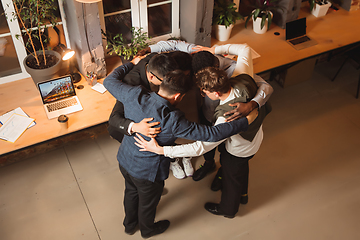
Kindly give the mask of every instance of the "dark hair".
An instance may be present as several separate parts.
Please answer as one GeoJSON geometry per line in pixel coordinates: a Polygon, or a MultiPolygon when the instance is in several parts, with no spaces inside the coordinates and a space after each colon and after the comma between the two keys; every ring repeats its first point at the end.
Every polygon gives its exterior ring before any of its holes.
{"type": "Polygon", "coordinates": [[[176,69],[178,69],[178,66],[176,62],[172,57],[167,54],[157,54],[151,58],[148,63],[147,70],[149,72],[151,71],[159,77],[162,78],[168,73],[176,69]]]}
{"type": "Polygon", "coordinates": [[[165,91],[169,94],[172,95],[178,93],[184,94],[189,91],[192,87],[193,83],[192,79],[181,70],[178,69],[168,73],[163,79],[159,88],[165,91]]]}
{"type": "Polygon", "coordinates": [[[201,89],[206,90],[212,92],[217,92],[224,93],[228,92],[231,87],[230,81],[228,79],[227,75],[225,71],[217,68],[211,67],[207,67],[201,70],[195,75],[196,77],[197,86],[201,89]]]}
{"type": "Polygon", "coordinates": [[[195,74],[200,70],[205,68],[206,67],[219,67],[219,62],[218,58],[208,51],[200,51],[198,52],[193,54],[192,59],[192,67],[193,71],[195,74]]]}
{"type": "Polygon", "coordinates": [[[167,53],[177,62],[178,68],[179,69],[185,71],[189,71],[190,75],[192,72],[192,56],[188,53],[180,51],[174,51],[167,53]]]}

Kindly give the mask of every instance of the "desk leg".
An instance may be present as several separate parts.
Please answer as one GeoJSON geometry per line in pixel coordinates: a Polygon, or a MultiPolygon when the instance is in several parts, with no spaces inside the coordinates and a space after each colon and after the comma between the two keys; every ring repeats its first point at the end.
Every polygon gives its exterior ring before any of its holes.
{"type": "Polygon", "coordinates": [[[275,78],[277,73],[276,69],[272,69],[274,70],[271,70],[270,74],[269,81],[273,81],[275,78]]]}
{"type": "Polygon", "coordinates": [[[359,73],[359,77],[357,90],[356,97],[357,100],[359,96],[360,84],[360,71],[359,73]]]}

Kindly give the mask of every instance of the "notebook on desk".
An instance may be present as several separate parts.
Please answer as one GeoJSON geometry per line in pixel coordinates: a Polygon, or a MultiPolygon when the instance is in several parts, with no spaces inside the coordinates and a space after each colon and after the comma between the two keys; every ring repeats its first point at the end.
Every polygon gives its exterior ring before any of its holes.
{"type": "Polygon", "coordinates": [[[66,75],[59,78],[57,78],[46,81],[41,82],[37,84],[43,103],[46,114],[49,119],[55,118],[63,114],[67,114],[79,111],[83,109],[79,100],[76,95],[74,86],[70,75],[66,75]]]}
{"type": "Polygon", "coordinates": [[[291,21],[286,23],[286,41],[297,50],[299,50],[316,45],[317,43],[316,41],[310,38],[306,35],[306,18],[302,18],[297,20],[291,21]]]}

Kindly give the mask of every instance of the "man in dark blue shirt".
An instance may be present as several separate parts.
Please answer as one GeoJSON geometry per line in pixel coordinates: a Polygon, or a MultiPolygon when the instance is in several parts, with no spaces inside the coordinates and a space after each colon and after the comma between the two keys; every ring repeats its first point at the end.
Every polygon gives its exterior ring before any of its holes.
{"type": "MultiPolygon", "coordinates": [[[[246,131],[249,123],[247,118],[242,118],[229,123],[220,124],[216,126],[211,127],[190,122],[185,118],[183,113],[174,107],[183,97],[187,91],[191,89],[193,82],[189,77],[180,70],[173,71],[166,75],[163,79],[158,93],[150,92],[146,89],[140,86],[131,86],[126,84],[121,81],[124,77],[134,66],[132,62],[136,62],[137,58],[131,62],[123,65],[114,70],[104,81],[104,85],[115,98],[123,103],[125,111],[125,117],[135,122],[139,122],[145,118],[152,117],[156,122],[160,122],[161,132],[157,135],[156,139],[159,145],[172,145],[178,137],[191,140],[210,141],[217,141],[242,131],[246,131]]],[[[169,176],[169,171],[170,159],[166,157],[149,152],[141,151],[135,144],[134,136],[125,136],[119,148],[117,156],[121,171],[125,179],[126,186],[124,200],[125,215],[124,224],[126,233],[133,234],[138,223],[143,238],[147,238],[165,231],[171,222],[165,220],[154,223],[156,208],[159,202],[164,185],[164,180],[169,176]]],[[[253,120],[254,116],[249,116],[249,122],[253,120]]],[[[156,60],[155,56],[151,60],[156,60]]]]}

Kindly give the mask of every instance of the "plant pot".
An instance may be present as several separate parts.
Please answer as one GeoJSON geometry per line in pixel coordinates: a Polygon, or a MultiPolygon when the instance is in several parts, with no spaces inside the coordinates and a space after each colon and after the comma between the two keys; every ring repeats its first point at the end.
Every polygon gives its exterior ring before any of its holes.
{"type": "Polygon", "coordinates": [[[328,2],[327,4],[320,5],[316,3],[314,7],[311,12],[314,16],[319,17],[325,16],[326,15],[328,10],[331,5],[332,4],[328,2]]]}
{"type": "MultiPolygon", "coordinates": [[[[258,34],[263,34],[267,32],[268,28],[268,20],[266,17],[265,23],[263,28],[261,28],[261,24],[262,18],[260,17],[256,17],[258,18],[254,21],[253,22],[253,31],[258,34]]],[[[271,16],[273,16],[273,15],[270,11],[271,16]]]]}
{"type": "Polygon", "coordinates": [[[227,41],[230,37],[233,26],[233,23],[226,28],[225,25],[214,25],[215,37],[220,41],[227,41]]]}
{"type": "MultiPolygon", "coordinates": [[[[57,76],[56,73],[60,70],[61,66],[61,55],[57,52],[50,50],[46,50],[45,52],[46,56],[48,54],[54,55],[58,58],[58,62],[53,66],[45,69],[34,69],[30,67],[26,64],[27,60],[30,60],[34,58],[34,56],[30,54],[24,59],[23,63],[26,70],[31,76],[35,84],[35,85],[39,82],[40,82],[51,79],[57,76]]],[[[41,51],[37,51],[38,54],[42,53],[41,51]]]]}

